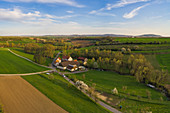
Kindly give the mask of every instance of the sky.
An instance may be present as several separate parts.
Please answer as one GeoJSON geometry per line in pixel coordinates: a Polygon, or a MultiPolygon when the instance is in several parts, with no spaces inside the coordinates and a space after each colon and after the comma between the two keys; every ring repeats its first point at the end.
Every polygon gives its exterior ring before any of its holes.
{"type": "Polygon", "coordinates": [[[156,34],[164,36],[170,36],[170,0],[0,0],[0,35],[61,35],[84,34],[116,34],[131,35],[152,34],[156,34]]]}

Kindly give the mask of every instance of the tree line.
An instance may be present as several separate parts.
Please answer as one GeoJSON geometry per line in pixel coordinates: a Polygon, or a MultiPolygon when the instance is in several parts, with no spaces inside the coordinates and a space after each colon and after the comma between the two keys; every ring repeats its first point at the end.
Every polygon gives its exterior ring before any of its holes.
{"type": "Polygon", "coordinates": [[[140,54],[130,54],[129,56],[125,55],[121,52],[113,52],[109,50],[107,50],[101,51],[97,49],[95,51],[94,49],[90,50],[79,50],[75,49],[68,53],[64,52],[63,53],[63,54],[70,55],[75,58],[82,57],[87,57],[88,59],[87,65],[86,65],[88,68],[110,70],[115,71],[121,74],[129,74],[135,77],[138,82],[149,84],[147,83],[154,85],[158,87],[163,85],[167,79],[168,73],[167,71],[163,70],[158,70],[154,69],[154,68],[149,61],[148,62],[144,55],[140,54]]]}
{"type": "Polygon", "coordinates": [[[24,50],[27,54],[28,53],[34,54],[34,58],[35,62],[39,63],[40,64],[44,64],[46,61],[47,56],[49,58],[53,58],[54,56],[55,51],[55,47],[53,45],[49,44],[45,44],[42,46],[37,45],[39,44],[33,43],[29,43],[25,45],[24,50]]]}

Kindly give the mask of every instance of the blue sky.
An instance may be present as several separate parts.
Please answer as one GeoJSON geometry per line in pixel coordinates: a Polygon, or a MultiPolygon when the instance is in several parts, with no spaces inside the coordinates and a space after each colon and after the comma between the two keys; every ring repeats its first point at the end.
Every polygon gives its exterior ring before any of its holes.
{"type": "Polygon", "coordinates": [[[82,34],[125,34],[129,35],[152,34],[159,34],[165,36],[170,36],[170,0],[0,0],[0,35],[59,35],[82,34]]]}

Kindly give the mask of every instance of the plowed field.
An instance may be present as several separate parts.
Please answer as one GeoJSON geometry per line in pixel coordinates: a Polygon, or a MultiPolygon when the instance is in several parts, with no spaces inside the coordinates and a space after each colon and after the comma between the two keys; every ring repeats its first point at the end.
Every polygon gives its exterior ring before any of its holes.
{"type": "Polygon", "coordinates": [[[17,76],[18,77],[0,77],[0,100],[3,105],[4,105],[4,109],[5,113],[67,113],[66,111],[59,106],[54,103],[44,95],[31,85],[23,79],[21,77],[17,76]]]}

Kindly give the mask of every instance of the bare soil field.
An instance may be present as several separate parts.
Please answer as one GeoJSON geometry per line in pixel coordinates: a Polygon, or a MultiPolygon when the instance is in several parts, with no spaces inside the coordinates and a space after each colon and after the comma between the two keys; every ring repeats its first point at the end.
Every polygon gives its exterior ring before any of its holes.
{"type": "Polygon", "coordinates": [[[25,80],[18,76],[13,76],[15,77],[0,77],[0,100],[4,106],[4,112],[7,113],[67,113],[66,111],[59,106],[54,103],[44,95],[35,88],[25,80]]]}

